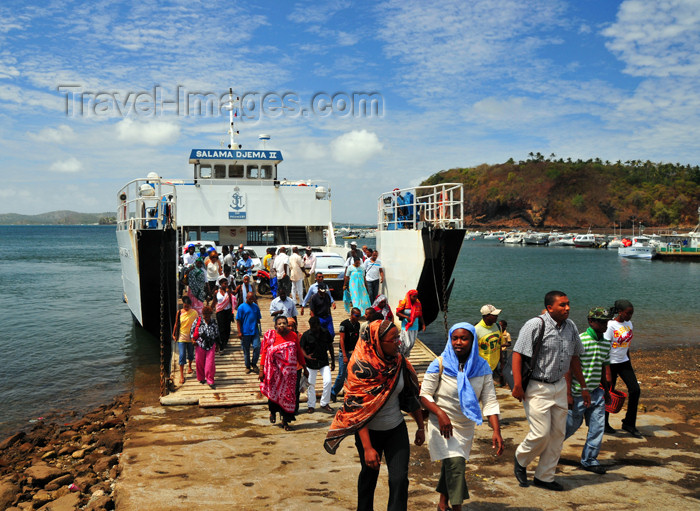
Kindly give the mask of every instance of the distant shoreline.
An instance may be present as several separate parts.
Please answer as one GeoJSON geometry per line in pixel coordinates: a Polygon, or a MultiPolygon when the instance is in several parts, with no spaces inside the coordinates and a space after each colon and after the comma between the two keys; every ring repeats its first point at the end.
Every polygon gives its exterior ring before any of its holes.
{"type": "Polygon", "coordinates": [[[4,223],[0,223],[0,227],[12,227],[16,226],[29,227],[57,227],[64,226],[68,227],[79,226],[86,227],[99,226],[97,227],[106,226],[115,226],[116,222],[112,223],[50,223],[32,224],[26,223],[16,223],[12,224],[4,223]]]}
{"type": "Polygon", "coordinates": [[[101,225],[116,225],[116,216],[115,212],[84,213],[67,210],[59,210],[33,215],[29,215],[14,213],[0,213],[0,225],[101,225]]]}

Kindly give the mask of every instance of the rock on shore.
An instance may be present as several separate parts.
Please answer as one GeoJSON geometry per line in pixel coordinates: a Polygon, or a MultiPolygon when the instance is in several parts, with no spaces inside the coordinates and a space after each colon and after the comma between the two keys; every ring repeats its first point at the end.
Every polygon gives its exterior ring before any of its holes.
{"type": "Polygon", "coordinates": [[[39,509],[47,511],[70,510],[80,508],[89,510],[114,509],[113,492],[115,481],[120,471],[118,462],[123,446],[124,429],[132,394],[124,394],[114,399],[112,403],[100,407],[77,420],[67,423],[39,422],[28,432],[18,432],[0,442],[0,509],[15,510],[39,509]]]}

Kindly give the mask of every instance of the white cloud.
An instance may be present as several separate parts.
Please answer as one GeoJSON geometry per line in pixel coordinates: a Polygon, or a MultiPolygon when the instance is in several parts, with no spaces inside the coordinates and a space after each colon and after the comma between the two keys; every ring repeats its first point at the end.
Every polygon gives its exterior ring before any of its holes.
{"type": "Polygon", "coordinates": [[[336,0],[332,1],[322,2],[298,3],[295,5],[293,11],[286,17],[291,21],[302,24],[321,24],[327,22],[338,12],[350,6],[349,2],[342,0],[336,0]]]}
{"type": "Polygon", "coordinates": [[[0,84],[0,102],[0,106],[26,112],[29,107],[37,107],[38,110],[43,109],[55,111],[61,111],[65,109],[65,100],[55,95],[29,88],[25,88],[12,84],[0,84]]]}
{"type": "Polygon", "coordinates": [[[77,158],[73,157],[69,157],[68,159],[57,161],[51,164],[49,168],[52,172],[69,173],[75,173],[81,171],[83,167],[83,165],[77,158]]]}
{"type": "Polygon", "coordinates": [[[165,121],[140,122],[127,118],[116,124],[115,129],[119,140],[130,143],[152,145],[150,146],[169,144],[174,142],[178,139],[180,132],[180,126],[174,123],[165,121]]]}
{"type": "Polygon", "coordinates": [[[547,0],[535,3],[516,0],[476,0],[472,1],[454,0],[431,4],[418,0],[390,0],[378,7],[383,23],[378,35],[384,42],[384,53],[399,65],[397,78],[417,101],[434,101],[457,94],[468,96],[489,80],[497,80],[501,85],[522,78],[523,72],[537,65],[536,51],[548,44],[561,44],[558,40],[546,34],[565,23],[565,4],[559,0],[547,0]]]}
{"type": "Polygon", "coordinates": [[[56,128],[45,128],[37,133],[28,133],[28,136],[34,140],[43,143],[47,143],[47,142],[59,144],[75,139],[75,131],[69,126],[65,125],[61,125],[56,128]]]}
{"type": "Polygon", "coordinates": [[[6,51],[1,53],[0,54],[0,79],[15,78],[19,76],[20,74],[19,70],[16,67],[17,59],[12,55],[6,51]]]}
{"type": "Polygon", "coordinates": [[[302,142],[299,149],[299,154],[301,158],[311,160],[318,160],[326,158],[328,154],[327,148],[322,145],[318,143],[312,142],[302,142]]]}
{"type": "Polygon", "coordinates": [[[661,77],[680,75],[697,77],[700,72],[700,3],[696,0],[667,0],[663,1],[627,0],[620,5],[616,21],[600,32],[609,39],[605,46],[622,61],[626,64],[625,72],[635,76],[650,76],[661,77]]]}
{"type": "Polygon", "coordinates": [[[338,44],[341,46],[352,46],[356,44],[360,40],[360,36],[358,34],[350,33],[342,31],[337,32],[338,44]]]}
{"type": "Polygon", "coordinates": [[[333,159],[340,163],[345,163],[353,165],[360,165],[383,150],[384,146],[375,133],[364,130],[354,130],[344,134],[332,140],[330,146],[333,159]]]}

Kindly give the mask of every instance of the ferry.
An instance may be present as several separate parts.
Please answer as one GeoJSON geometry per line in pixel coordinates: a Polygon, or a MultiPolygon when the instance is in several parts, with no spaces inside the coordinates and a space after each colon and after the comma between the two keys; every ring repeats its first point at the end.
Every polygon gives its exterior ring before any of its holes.
{"type": "MultiPolygon", "coordinates": [[[[235,141],[238,134],[234,127],[235,100],[231,90],[228,107],[230,111],[229,147],[219,149],[191,149],[189,156],[193,174],[190,180],[163,178],[155,172],[127,183],[117,194],[117,238],[121,263],[124,298],[136,322],[156,337],[160,337],[163,347],[168,349],[179,296],[177,276],[178,257],[189,240],[210,239],[221,245],[245,244],[262,254],[268,246],[311,246],[345,256],[349,248],[336,245],[332,221],[332,192],[328,182],[315,180],[289,180],[279,178],[279,167],[284,160],[281,150],[267,150],[270,135],[259,136],[263,149],[245,150],[235,141]]],[[[393,309],[410,289],[418,289],[426,325],[435,320],[441,311],[445,311],[454,282],[451,278],[465,232],[462,223],[463,193],[461,184],[444,183],[439,185],[398,189],[379,195],[376,243],[385,271],[385,283],[380,292],[386,295],[393,309]]]]}

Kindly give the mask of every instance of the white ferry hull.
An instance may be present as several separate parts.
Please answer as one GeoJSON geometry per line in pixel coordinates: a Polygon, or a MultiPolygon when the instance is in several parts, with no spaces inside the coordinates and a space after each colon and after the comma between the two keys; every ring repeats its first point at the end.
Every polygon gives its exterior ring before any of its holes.
{"type": "Polygon", "coordinates": [[[155,337],[161,337],[161,314],[163,317],[163,328],[167,336],[171,332],[176,308],[177,294],[176,252],[175,245],[175,231],[171,229],[165,230],[134,229],[116,231],[121,263],[124,298],[136,322],[155,337]],[[163,291],[163,308],[161,311],[161,286],[163,291]],[[161,244],[163,244],[163,257],[161,261],[161,244]],[[163,278],[161,282],[161,271],[163,278]]]}
{"type": "Polygon", "coordinates": [[[143,321],[143,317],[141,307],[141,302],[140,283],[138,261],[138,247],[135,239],[138,231],[130,230],[117,231],[117,237],[122,273],[124,300],[129,307],[136,321],[141,325],[143,321]]]}
{"type": "Polygon", "coordinates": [[[462,229],[436,229],[424,228],[420,229],[390,230],[378,231],[377,240],[377,249],[380,253],[385,272],[385,281],[381,292],[387,296],[388,303],[394,310],[410,289],[416,289],[423,306],[423,318],[426,326],[436,320],[440,312],[446,309],[454,282],[452,275],[466,231],[462,229]]]}

